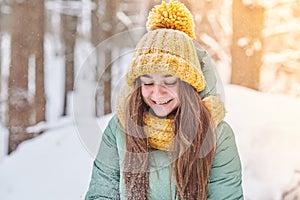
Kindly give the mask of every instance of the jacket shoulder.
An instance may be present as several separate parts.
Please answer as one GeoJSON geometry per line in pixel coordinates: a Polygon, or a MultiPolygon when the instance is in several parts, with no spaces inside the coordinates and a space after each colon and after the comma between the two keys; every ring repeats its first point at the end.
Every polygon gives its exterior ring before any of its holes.
{"type": "Polygon", "coordinates": [[[121,128],[121,126],[118,118],[116,114],[115,113],[109,121],[106,127],[102,136],[102,141],[106,142],[109,145],[115,144],[116,142],[116,138],[118,133],[121,128]]]}
{"type": "Polygon", "coordinates": [[[240,160],[236,143],[234,132],[230,125],[226,122],[225,121],[221,121],[218,125],[216,130],[217,138],[216,148],[214,164],[221,162],[224,160],[229,159],[228,157],[236,156],[235,160],[240,161],[240,160]]]}
{"type": "Polygon", "coordinates": [[[243,199],[242,178],[242,174],[241,163],[237,147],[236,145],[234,133],[232,129],[229,124],[223,121],[217,126],[217,144],[214,158],[213,163],[210,174],[209,189],[208,199],[225,199],[223,200],[243,199]]]}
{"type": "Polygon", "coordinates": [[[233,143],[231,142],[235,142],[235,136],[232,128],[231,127],[226,121],[222,120],[218,125],[216,131],[218,141],[218,145],[222,145],[222,144],[224,141],[228,140],[232,143],[227,143],[227,145],[233,143]]]}

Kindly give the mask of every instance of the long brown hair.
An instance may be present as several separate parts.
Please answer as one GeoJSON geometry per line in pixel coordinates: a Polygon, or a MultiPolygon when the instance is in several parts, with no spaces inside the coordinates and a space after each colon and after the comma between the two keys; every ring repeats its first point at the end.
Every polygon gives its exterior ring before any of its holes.
{"type": "MultiPolygon", "coordinates": [[[[180,199],[206,199],[209,175],[214,155],[214,141],[215,137],[211,125],[211,120],[209,111],[203,104],[199,95],[193,87],[179,79],[179,96],[180,104],[175,114],[173,126],[173,129],[176,136],[172,145],[172,151],[169,152],[170,158],[175,158],[175,162],[171,166],[172,173],[175,179],[176,185],[176,192],[180,199]]],[[[125,123],[126,141],[126,151],[124,163],[124,177],[125,181],[127,198],[130,200],[137,199],[148,199],[149,181],[149,151],[150,149],[146,135],[143,129],[143,113],[148,111],[148,108],[142,99],[139,78],[135,83],[135,89],[129,98],[126,107],[126,119],[125,123]]]]}

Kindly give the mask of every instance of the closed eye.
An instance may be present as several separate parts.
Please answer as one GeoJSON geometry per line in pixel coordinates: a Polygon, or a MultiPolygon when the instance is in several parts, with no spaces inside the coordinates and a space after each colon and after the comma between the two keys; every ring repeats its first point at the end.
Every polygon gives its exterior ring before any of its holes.
{"type": "Polygon", "coordinates": [[[143,83],[144,86],[150,86],[154,84],[155,83],[143,83]]]}
{"type": "Polygon", "coordinates": [[[164,84],[168,86],[171,86],[176,85],[177,81],[178,80],[171,82],[165,82],[164,84]]]}

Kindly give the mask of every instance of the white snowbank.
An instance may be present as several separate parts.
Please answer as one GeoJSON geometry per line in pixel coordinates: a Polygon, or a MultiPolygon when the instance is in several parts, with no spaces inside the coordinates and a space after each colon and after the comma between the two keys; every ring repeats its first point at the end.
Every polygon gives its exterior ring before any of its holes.
{"type": "Polygon", "coordinates": [[[235,131],[238,146],[243,166],[244,190],[248,199],[260,200],[270,199],[274,200],[281,199],[281,195],[287,188],[291,186],[290,182],[293,180],[293,175],[295,175],[295,170],[300,170],[300,160],[299,156],[300,148],[300,125],[299,121],[300,117],[300,99],[279,95],[261,93],[242,87],[230,85],[225,87],[226,101],[226,105],[228,112],[226,119],[231,125],[235,131]]]}

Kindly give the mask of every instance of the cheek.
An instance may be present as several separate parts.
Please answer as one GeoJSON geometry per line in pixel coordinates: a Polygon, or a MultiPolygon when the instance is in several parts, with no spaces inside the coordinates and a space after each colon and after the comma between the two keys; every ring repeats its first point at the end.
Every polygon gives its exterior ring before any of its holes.
{"type": "Polygon", "coordinates": [[[141,89],[141,93],[143,98],[146,99],[150,96],[151,92],[151,90],[142,86],[141,89]]]}
{"type": "Polygon", "coordinates": [[[178,87],[174,88],[170,90],[169,89],[169,94],[174,97],[174,98],[179,99],[178,88],[176,88],[178,87]]]}

